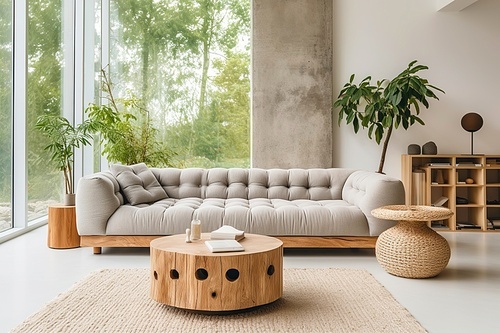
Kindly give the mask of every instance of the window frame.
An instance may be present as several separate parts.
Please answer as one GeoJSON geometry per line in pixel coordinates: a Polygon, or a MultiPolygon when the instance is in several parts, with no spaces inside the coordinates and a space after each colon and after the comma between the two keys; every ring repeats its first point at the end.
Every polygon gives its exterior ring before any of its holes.
{"type": "MultiPolygon", "coordinates": [[[[11,143],[11,228],[0,232],[0,243],[4,242],[46,224],[47,220],[47,215],[32,220],[28,219],[28,171],[26,130],[27,122],[27,79],[28,47],[27,49],[28,0],[12,0],[12,75],[10,79],[12,83],[11,124],[12,128],[11,143]]],[[[93,47],[89,52],[85,52],[86,34],[94,25],[88,25],[86,12],[93,12],[95,0],[85,1],[74,0],[70,1],[61,0],[63,15],[61,25],[63,39],[65,64],[62,76],[62,102],[62,113],[71,123],[81,123],[84,119],[84,106],[94,99],[85,93],[85,68],[89,64],[84,60],[89,56],[91,60],[93,47]]],[[[75,184],[82,175],[92,172],[92,147],[86,147],[75,152],[74,175],[75,184]]],[[[88,89],[92,95],[94,89],[88,89]]],[[[93,68],[92,61],[89,68],[93,68]]]]}

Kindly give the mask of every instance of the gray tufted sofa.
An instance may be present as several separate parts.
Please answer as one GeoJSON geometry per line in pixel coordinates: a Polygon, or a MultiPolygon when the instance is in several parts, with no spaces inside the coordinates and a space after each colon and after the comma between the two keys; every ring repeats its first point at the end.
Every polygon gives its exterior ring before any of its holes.
{"type": "Polygon", "coordinates": [[[128,180],[135,184],[131,187],[120,185],[121,175],[108,171],[94,174],[81,178],[78,184],[76,198],[77,225],[82,246],[94,247],[94,253],[100,253],[102,247],[125,246],[149,246],[150,241],[159,236],[182,233],[189,227],[192,219],[199,219],[202,223],[202,232],[209,232],[223,225],[231,225],[246,232],[276,236],[284,241],[284,247],[374,247],[376,238],[381,232],[394,225],[392,221],[379,220],[371,215],[371,209],[390,204],[404,204],[404,188],[400,180],[372,172],[339,168],[323,169],[224,169],[220,168],[204,169],[151,168],[150,171],[165,193],[160,200],[143,203],[130,203],[126,196],[128,190],[139,187],[142,192],[147,185],[136,171],[128,172],[128,180]]]}

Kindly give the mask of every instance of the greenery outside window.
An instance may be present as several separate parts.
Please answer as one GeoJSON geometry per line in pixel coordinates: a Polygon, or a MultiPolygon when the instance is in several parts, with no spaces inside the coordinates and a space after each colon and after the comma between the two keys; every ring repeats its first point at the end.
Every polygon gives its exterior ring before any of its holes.
{"type": "Polygon", "coordinates": [[[0,100],[0,196],[0,232],[12,228],[12,199],[11,195],[12,191],[11,181],[12,177],[12,104],[13,89],[12,85],[13,71],[12,54],[13,50],[12,35],[12,1],[0,0],[0,100]]]}
{"type": "Polygon", "coordinates": [[[38,116],[44,113],[60,115],[63,103],[62,85],[63,81],[63,70],[65,66],[62,15],[63,5],[61,0],[52,0],[44,1],[31,0],[27,1],[28,17],[27,54],[28,61],[26,127],[28,186],[28,221],[46,215],[46,209],[48,204],[60,202],[62,196],[63,184],[61,174],[51,163],[49,153],[43,149],[49,144],[48,139],[41,134],[35,127],[38,116]]]}
{"type": "Polygon", "coordinates": [[[167,144],[176,155],[172,164],[183,167],[250,167],[250,0],[194,0],[188,1],[110,0],[109,67],[104,66],[110,73],[114,96],[120,99],[138,99],[153,121],[153,126],[158,129],[158,140],[167,144]]]}

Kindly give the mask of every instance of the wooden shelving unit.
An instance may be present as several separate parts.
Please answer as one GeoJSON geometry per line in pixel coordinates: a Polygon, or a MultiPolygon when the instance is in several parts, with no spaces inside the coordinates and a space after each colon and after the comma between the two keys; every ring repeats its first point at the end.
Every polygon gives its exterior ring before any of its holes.
{"type": "Polygon", "coordinates": [[[443,221],[429,221],[429,225],[438,230],[463,231],[478,231],[499,232],[500,228],[494,229],[491,220],[500,221],[500,155],[402,155],[401,164],[401,172],[406,194],[406,204],[411,205],[421,204],[432,205],[444,196],[448,200],[442,205],[452,210],[455,214],[450,218],[443,221]]]}

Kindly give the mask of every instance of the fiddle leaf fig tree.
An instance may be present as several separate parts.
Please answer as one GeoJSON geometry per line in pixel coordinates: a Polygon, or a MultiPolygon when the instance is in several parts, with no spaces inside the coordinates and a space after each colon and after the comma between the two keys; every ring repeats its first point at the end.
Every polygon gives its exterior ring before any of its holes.
{"type": "Polygon", "coordinates": [[[354,84],[355,74],[351,75],[349,82],[344,85],[334,105],[339,111],[338,121],[339,126],[345,118],[346,124],[352,124],[355,134],[359,131],[360,127],[368,128],[368,137],[375,140],[379,145],[384,138],[378,173],[383,173],[383,169],[388,145],[393,129],[398,129],[400,125],[406,130],[416,123],[425,124],[419,116],[420,112],[420,104],[429,109],[429,98],[439,100],[434,91],[444,92],[443,90],[430,84],[428,80],[419,76],[417,73],[429,67],[418,64],[416,60],[409,63],[407,68],[390,81],[385,79],[376,82],[376,86],[371,84],[371,76],[364,78],[358,85],[354,84]]]}

